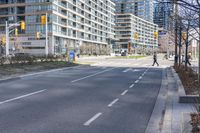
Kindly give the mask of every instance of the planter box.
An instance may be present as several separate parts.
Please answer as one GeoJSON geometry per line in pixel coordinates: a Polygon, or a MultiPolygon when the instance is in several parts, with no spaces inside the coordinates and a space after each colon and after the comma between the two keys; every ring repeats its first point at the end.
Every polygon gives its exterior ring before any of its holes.
{"type": "Polygon", "coordinates": [[[179,95],[179,103],[200,103],[200,97],[197,95],[186,95],[184,88],[180,79],[178,75],[175,71],[176,70],[172,69],[174,77],[176,80],[176,84],[178,89],[179,95]]]}
{"type": "Polygon", "coordinates": [[[200,103],[200,96],[196,95],[187,95],[183,96],[179,96],[179,103],[200,103]]]}

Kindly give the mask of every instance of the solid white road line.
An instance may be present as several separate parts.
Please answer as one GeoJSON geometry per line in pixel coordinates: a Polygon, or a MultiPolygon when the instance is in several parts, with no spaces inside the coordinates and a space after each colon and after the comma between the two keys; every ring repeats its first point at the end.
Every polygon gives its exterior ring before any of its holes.
{"type": "Polygon", "coordinates": [[[120,94],[123,95],[121,96],[125,95],[128,91],[129,90],[126,90],[120,94]]]}
{"type": "Polygon", "coordinates": [[[107,69],[103,71],[98,72],[94,74],[86,76],[82,78],[81,78],[71,81],[72,83],[86,79],[97,75],[100,74],[104,73],[105,72],[110,71],[116,68],[110,68],[112,69],[107,69]]]}
{"type": "Polygon", "coordinates": [[[136,80],[135,83],[138,83],[139,81],[140,80],[136,80]]]}
{"type": "Polygon", "coordinates": [[[100,116],[103,114],[100,112],[95,115],[93,117],[83,124],[84,126],[88,126],[95,120],[100,116]]]}
{"type": "Polygon", "coordinates": [[[118,98],[114,100],[108,105],[108,107],[112,107],[119,99],[118,98]]]}
{"type": "Polygon", "coordinates": [[[55,72],[63,70],[65,70],[73,68],[78,68],[82,66],[75,66],[73,67],[69,67],[54,69],[45,71],[33,73],[22,75],[18,77],[23,78],[31,76],[39,75],[47,73],[55,72]]]}
{"type": "Polygon", "coordinates": [[[128,68],[123,71],[125,73],[129,71],[130,70],[132,69],[130,68],[128,68]]]}
{"type": "Polygon", "coordinates": [[[46,89],[44,89],[39,91],[38,91],[24,95],[14,98],[10,99],[0,102],[0,105],[4,104],[5,103],[6,103],[17,100],[27,97],[33,95],[46,91],[46,89]]]}
{"type": "Polygon", "coordinates": [[[129,88],[131,88],[135,85],[133,83],[129,88]]]}

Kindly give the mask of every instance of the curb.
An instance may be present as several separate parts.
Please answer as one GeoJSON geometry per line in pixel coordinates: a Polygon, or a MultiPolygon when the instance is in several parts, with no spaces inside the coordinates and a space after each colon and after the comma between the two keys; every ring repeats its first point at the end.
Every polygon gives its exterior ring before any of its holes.
{"type": "Polygon", "coordinates": [[[38,75],[46,73],[54,72],[58,71],[67,70],[68,69],[81,67],[81,65],[76,66],[68,67],[54,69],[42,71],[41,72],[37,72],[24,74],[17,76],[11,77],[13,76],[4,79],[0,79],[0,83],[4,83],[17,80],[32,76],[38,75]]]}
{"type": "Polygon", "coordinates": [[[165,112],[166,106],[166,102],[167,94],[166,96],[167,88],[167,78],[166,76],[167,72],[167,68],[165,68],[164,70],[163,68],[162,75],[162,79],[163,77],[160,89],[155,103],[154,108],[152,112],[151,116],[146,129],[145,132],[146,133],[160,133],[162,129],[162,126],[165,112]]]}
{"type": "Polygon", "coordinates": [[[178,90],[179,97],[183,96],[187,96],[186,95],[184,88],[180,79],[178,75],[172,66],[171,69],[173,73],[173,75],[176,81],[178,90]]]}

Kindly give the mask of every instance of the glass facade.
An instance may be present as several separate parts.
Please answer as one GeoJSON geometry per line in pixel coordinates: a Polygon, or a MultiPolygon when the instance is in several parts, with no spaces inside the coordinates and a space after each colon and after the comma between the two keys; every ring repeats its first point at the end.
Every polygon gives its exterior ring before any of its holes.
{"type": "Polygon", "coordinates": [[[158,24],[159,27],[167,30],[169,29],[169,25],[170,17],[173,13],[173,5],[169,3],[161,3],[163,4],[159,3],[154,3],[154,23],[158,24]]]}
{"type": "Polygon", "coordinates": [[[115,28],[116,38],[118,38],[120,40],[116,42],[116,45],[120,45],[121,50],[122,49],[125,49],[127,52],[128,47],[128,43],[131,43],[131,47],[138,48],[145,48],[151,50],[154,48],[158,47],[158,38],[155,38],[154,33],[157,32],[158,32],[158,27],[157,25],[153,23],[140,18],[132,14],[128,13],[123,13],[125,14],[116,14],[116,24],[115,28]],[[137,38],[135,37],[137,34],[137,38]]]}
{"type": "Polygon", "coordinates": [[[45,25],[41,25],[41,16],[47,13],[48,15],[48,32],[50,39],[52,47],[52,51],[60,52],[59,48],[60,49],[64,48],[68,44],[71,46],[76,47],[77,42],[84,42],[80,44],[94,44],[94,45],[98,44],[107,45],[109,38],[114,38],[114,20],[115,4],[110,0],[1,0],[0,5],[6,4],[7,8],[0,7],[0,30],[5,31],[4,26],[5,28],[5,21],[8,21],[10,23],[15,23],[23,20],[26,24],[26,30],[24,31],[19,30],[19,35],[25,34],[26,36],[30,36],[35,37],[37,31],[45,35],[45,25]]]}
{"type": "Polygon", "coordinates": [[[154,22],[153,21],[153,0],[113,0],[111,1],[115,2],[116,6],[116,13],[132,13],[132,14],[144,19],[148,21],[154,22]]]}

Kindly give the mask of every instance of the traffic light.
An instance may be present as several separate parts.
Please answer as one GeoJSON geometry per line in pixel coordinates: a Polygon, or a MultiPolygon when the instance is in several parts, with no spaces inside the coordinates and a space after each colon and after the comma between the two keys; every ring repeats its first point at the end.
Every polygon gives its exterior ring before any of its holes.
{"type": "Polygon", "coordinates": [[[20,25],[21,29],[21,30],[25,30],[25,21],[21,21],[20,25]]]}
{"type": "Polygon", "coordinates": [[[41,24],[44,25],[46,24],[46,15],[42,15],[41,18],[41,24]]]}
{"type": "Polygon", "coordinates": [[[158,37],[158,32],[156,30],[154,33],[154,39],[157,39],[158,37]]]}
{"type": "Polygon", "coordinates": [[[39,39],[40,39],[40,32],[36,32],[36,38],[39,39]]]}
{"type": "Polygon", "coordinates": [[[19,29],[15,28],[15,35],[17,38],[18,34],[18,30],[19,29]]]}
{"type": "Polygon", "coordinates": [[[137,40],[138,40],[139,36],[138,33],[135,33],[134,35],[134,39],[137,40]]]}
{"type": "Polygon", "coordinates": [[[2,45],[5,45],[6,43],[6,37],[4,35],[1,39],[2,45]]]}

